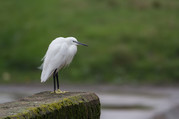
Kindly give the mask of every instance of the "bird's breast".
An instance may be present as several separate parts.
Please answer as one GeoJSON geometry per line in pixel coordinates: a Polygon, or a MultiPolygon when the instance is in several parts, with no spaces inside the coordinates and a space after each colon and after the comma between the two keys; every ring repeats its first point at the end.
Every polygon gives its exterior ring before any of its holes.
{"type": "Polygon", "coordinates": [[[76,54],[77,50],[77,46],[75,45],[71,45],[73,46],[70,46],[68,51],[70,55],[74,55],[73,56],[76,54]]]}
{"type": "Polygon", "coordinates": [[[77,51],[77,46],[73,45],[69,47],[67,52],[65,65],[69,65],[71,62],[73,58],[77,51]]]}

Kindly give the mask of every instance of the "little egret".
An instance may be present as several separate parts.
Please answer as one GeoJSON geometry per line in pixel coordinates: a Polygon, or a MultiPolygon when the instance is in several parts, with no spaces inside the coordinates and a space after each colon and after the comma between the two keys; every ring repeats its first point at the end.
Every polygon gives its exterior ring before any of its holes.
{"type": "Polygon", "coordinates": [[[47,80],[53,75],[54,90],[54,94],[55,92],[59,93],[63,93],[59,88],[58,71],[64,67],[70,64],[73,58],[77,51],[77,45],[81,45],[86,46],[88,45],[78,42],[76,38],[72,37],[66,37],[68,38],[60,37],[59,37],[57,38],[51,42],[45,55],[43,59],[42,58],[43,62],[41,66],[42,71],[41,76],[41,82],[45,82],[47,80]],[[56,91],[56,87],[57,85],[57,89],[56,91]]]}

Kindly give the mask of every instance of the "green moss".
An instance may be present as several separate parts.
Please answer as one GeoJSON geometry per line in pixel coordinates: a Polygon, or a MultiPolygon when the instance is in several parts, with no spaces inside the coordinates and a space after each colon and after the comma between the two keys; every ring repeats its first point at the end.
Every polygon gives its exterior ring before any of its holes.
{"type": "Polygon", "coordinates": [[[100,107],[98,98],[94,97],[95,101],[96,99],[98,100],[97,103],[93,101],[87,96],[82,96],[78,95],[76,96],[71,96],[67,98],[64,98],[48,104],[41,104],[37,107],[33,107],[27,108],[23,111],[22,112],[9,117],[4,118],[7,119],[13,119],[11,118],[20,119],[25,119],[29,118],[34,119],[50,119],[55,118],[53,119],[64,118],[74,118],[72,119],[82,118],[84,119],[89,118],[98,119],[100,115],[100,107]]]}

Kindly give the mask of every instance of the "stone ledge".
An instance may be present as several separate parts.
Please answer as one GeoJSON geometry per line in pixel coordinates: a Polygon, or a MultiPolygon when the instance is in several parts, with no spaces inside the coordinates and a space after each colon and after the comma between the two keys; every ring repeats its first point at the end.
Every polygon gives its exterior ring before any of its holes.
{"type": "Polygon", "coordinates": [[[21,99],[17,101],[1,104],[0,105],[0,118],[3,119],[30,119],[28,118],[35,119],[90,119],[99,119],[100,117],[100,103],[99,99],[97,95],[93,93],[83,92],[69,92],[62,94],[54,94],[48,91],[44,92],[38,93],[37,94],[21,99]]]}

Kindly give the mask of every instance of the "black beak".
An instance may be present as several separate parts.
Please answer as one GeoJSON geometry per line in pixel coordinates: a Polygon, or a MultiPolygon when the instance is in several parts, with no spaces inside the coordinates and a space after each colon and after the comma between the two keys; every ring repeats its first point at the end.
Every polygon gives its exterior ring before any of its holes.
{"type": "Polygon", "coordinates": [[[87,45],[76,41],[72,41],[80,45],[87,46],[89,45],[87,45]]]}

